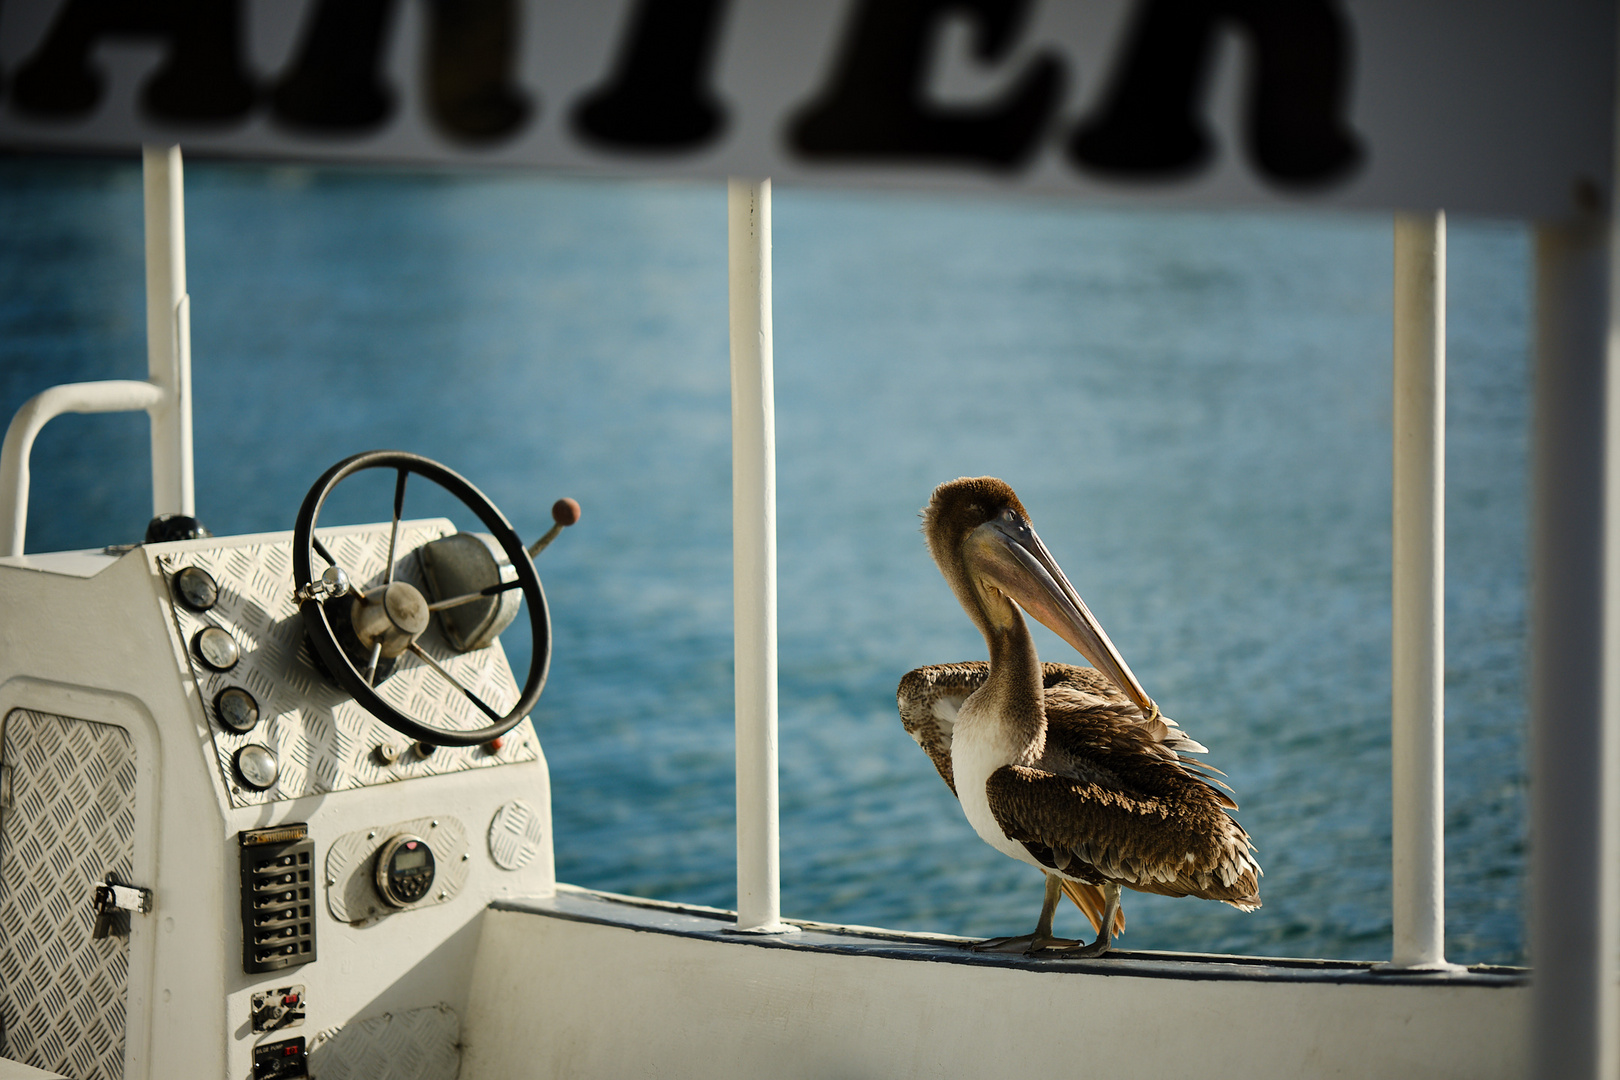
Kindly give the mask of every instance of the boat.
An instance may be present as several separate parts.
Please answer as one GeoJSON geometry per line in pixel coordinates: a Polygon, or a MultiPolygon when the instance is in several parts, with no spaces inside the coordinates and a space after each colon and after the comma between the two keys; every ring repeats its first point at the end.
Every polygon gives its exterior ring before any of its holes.
{"type": "Polygon", "coordinates": [[[1615,17],[1608,4],[1492,5],[1462,28],[1439,5],[1186,9],[1167,0],[959,6],[902,2],[681,4],[658,0],[586,10],[488,0],[417,19],[387,5],[120,12],[72,1],[7,5],[0,17],[0,143],[13,149],[144,155],[149,377],[47,389],[17,412],[0,460],[0,1078],[706,1076],[986,1076],[1026,1069],[1118,1076],[1612,1076],[1617,1066],[1613,676],[1606,640],[1607,409],[1615,17]],[[1149,952],[1053,960],[968,952],[959,938],[783,918],[778,887],[770,179],[811,184],[970,190],[1153,206],[1329,207],[1396,212],[1394,613],[1395,939],[1388,963],[1149,952]],[[543,689],[553,634],[534,549],[471,480],[406,448],[334,460],[280,533],[209,537],[195,523],[181,146],[186,154],[729,179],[737,650],[738,901],[734,911],[608,894],[556,881],[550,769],[529,713],[543,689]],[[1448,209],[1536,219],[1538,291],[1531,948],[1536,970],[1456,967],[1444,958],[1440,800],[1445,219],[1448,209]],[[54,415],[121,410],[151,416],[154,523],[144,544],[28,553],[29,448],[54,415]],[[1208,73],[1233,28],[1255,53],[1246,110],[1202,124],[1201,109],[1236,85],[1208,73]],[[321,526],[331,492],[371,471],[395,482],[373,525],[321,526]],[[533,652],[520,688],[498,635],[521,612],[533,652]],[[406,517],[402,508],[427,484],[459,501],[456,519],[406,517]]]}

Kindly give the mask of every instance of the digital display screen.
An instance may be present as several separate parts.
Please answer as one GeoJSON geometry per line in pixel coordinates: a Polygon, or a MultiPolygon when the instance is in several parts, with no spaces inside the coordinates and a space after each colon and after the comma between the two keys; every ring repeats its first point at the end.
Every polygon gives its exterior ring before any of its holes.
{"type": "Polygon", "coordinates": [[[428,858],[428,851],[424,848],[420,848],[414,851],[409,851],[402,849],[394,856],[393,863],[394,869],[400,871],[420,868],[426,865],[428,858]]]}

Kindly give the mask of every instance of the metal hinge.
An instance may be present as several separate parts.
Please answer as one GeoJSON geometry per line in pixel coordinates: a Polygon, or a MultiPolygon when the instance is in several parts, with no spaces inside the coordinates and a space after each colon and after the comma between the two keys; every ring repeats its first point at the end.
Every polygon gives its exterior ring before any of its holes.
{"type": "Polygon", "coordinates": [[[99,882],[94,885],[93,904],[96,916],[92,938],[101,939],[113,935],[124,937],[129,933],[128,912],[146,914],[152,910],[153,890],[123,884],[116,875],[109,873],[105,882],[99,882]]]}

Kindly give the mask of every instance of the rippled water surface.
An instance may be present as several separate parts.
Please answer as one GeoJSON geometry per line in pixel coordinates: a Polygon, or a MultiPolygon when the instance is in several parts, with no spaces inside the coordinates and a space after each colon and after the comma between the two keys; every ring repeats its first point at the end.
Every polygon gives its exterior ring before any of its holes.
{"type": "MultiPolygon", "coordinates": [[[[924,553],[915,515],[935,483],[962,474],[996,473],[1015,485],[1046,541],[1148,689],[1229,775],[1266,871],[1260,912],[1127,893],[1128,947],[1378,958],[1389,954],[1389,699],[1390,225],[1377,217],[1129,214],[1042,203],[777,190],[775,210],[776,379],[778,392],[783,911],[792,916],[979,935],[1027,931],[1040,901],[1039,875],[982,844],[894,712],[894,684],[912,666],[984,656],[984,646],[924,553]]],[[[189,164],[187,193],[199,514],[218,534],[289,529],[302,494],[328,463],[380,445],[425,452],[470,477],[532,536],[560,494],[580,499],[585,519],[541,558],[557,638],[552,676],[536,718],[553,772],[558,875],[583,886],[734,906],[729,454],[724,192],[718,187],[189,164]]],[[[1454,961],[1521,961],[1527,240],[1519,226],[1451,222],[1448,544],[1447,950],[1454,961]]],[[[139,169],[134,164],[0,160],[0,408],[8,413],[51,382],[145,376],[139,169]]],[[[51,424],[36,444],[30,551],[136,540],[150,509],[144,418],[69,416],[51,424]]],[[[387,519],[382,489],[350,499],[353,520],[387,519]]],[[[1070,648],[1038,628],[1044,658],[1076,661],[1070,648]]],[[[1084,919],[1067,909],[1058,930],[1080,934],[1084,919]]]]}

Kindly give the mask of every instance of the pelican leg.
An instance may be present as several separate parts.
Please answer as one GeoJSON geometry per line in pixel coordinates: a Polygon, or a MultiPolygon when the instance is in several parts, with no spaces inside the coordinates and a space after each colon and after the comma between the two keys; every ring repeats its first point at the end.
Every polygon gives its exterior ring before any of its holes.
{"type": "Polygon", "coordinates": [[[1058,939],[1052,936],[1052,925],[1061,889],[1061,878],[1048,873],[1045,877],[1045,895],[1037,927],[1033,934],[1014,937],[994,938],[968,946],[972,951],[1021,952],[1025,955],[1032,955],[1048,947],[1066,948],[1080,943],[1069,939],[1058,939]]]}
{"type": "Polygon", "coordinates": [[[1078,948],[1064,949],[1059,955],[1068,958],[1087,958],[1100,956],[1108,952],[1111,947],[1112,930],[1120,908],[1121,900],[1121,888],[1118,884],[1110,882],[1101,886],[1105,903],[1100,932],[1093,943],[1078,948]]]}

